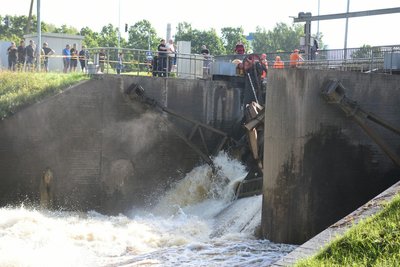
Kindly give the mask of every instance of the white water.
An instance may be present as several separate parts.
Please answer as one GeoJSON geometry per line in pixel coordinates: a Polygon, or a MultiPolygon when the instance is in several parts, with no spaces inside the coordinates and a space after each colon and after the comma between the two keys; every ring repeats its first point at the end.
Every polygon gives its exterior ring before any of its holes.
{"type": "Polygon", "coordinates": [[[220,166],[220,176],[211,177],[211,169],[207,166],[201,166],[194,169],[161,198],[158,204],[151,210],[132,210],[130,216],[107,216],[94,212],[81,213],[69,212],[40,211],[25,207],[0,209],[0,267],[40,267],[69,266],[73,267],[88,266],[209,266],[267,266],[295,248],[296,246],[275,244],[265,240],[257,240],[254,236],[254,232],[261,223],[261,195],[233,201],[233,187],[246,176],[244,167],[222,153],[214,159],[215,166],[220,166]]]}

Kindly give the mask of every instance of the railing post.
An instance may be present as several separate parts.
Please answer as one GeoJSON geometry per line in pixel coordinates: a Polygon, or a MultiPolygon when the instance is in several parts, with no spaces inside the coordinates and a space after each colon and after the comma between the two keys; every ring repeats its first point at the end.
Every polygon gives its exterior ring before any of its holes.
{"type": "Polygon", "coordinates": [[[106,64],[107,62],[106,68],[107,66],[107,70],[106,73],[109,74],[110,58],[109,60],[110,54],[109,52],[110,50],[109,46],[107,49],[107,54],[106,59],[107,57],[107,61],[106,64]]]}
{"type": "Polygon", "coordinates": [[[390,60],[389,72],[390,71],[389,73],[392,75],[393,58],[394,52],[394,48],[392,45],[391,49],[390,60]]]}

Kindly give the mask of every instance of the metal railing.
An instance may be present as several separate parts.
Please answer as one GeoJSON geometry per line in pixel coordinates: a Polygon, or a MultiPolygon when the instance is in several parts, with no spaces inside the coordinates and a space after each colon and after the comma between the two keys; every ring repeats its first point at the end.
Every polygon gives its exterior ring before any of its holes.
{"type": "Polygon", "coordinates": [[[116,74],[119,67],[121,70],[121,74],[141,75],[163,77],[173,77],[194,79],[201,78],[207,78],[210,74],[209,69],[211,64],[214,60],[212,56],[207,56],[196,54],[190,54],[178,53],[170,54],[163,52],[136,49],[120,48],[122,49],[102,47],[87,49],[88,53],[87,63],[88,67],[88,73],[93,74],[97,73],[116,74]],[[118,56],[122,52],[122,66],[119,61],[118,56]],[[102,51],[105,55],[104,59],[99,55],[102,51]]]}
{"type": "MultiPolygon", "coordinates": [[[[364,47],[358,48],[339,49],[319,50],[315,56],[315,60],[306,60],[299,66],[302,68],[329,69],[333,69],[347,71],[374,72],[390,73],[391,75],[395,71],[400,71],[400,65],[395,64],[400,53],[400,45],[392,45],[390,46],[364,47]]],[[[280,56],[285,63],[285,66],[289,66],[289,58],[291,53],[281,52],[283,53],[267,53],[267,58],[273,60],[270,62],[271,67],[276,56],[280,56]]],[[[309,55],[304,55],[305,59],[309,57],[309,55]]]]}
{"type": "MultiPolygon", "coordinates": [[[[119,67],[121,74],[142,75],[161,77],[173,77],[191,79],[207,79],[212,77],[220,68],[230,64],[235,60],[242,60],[248,55],[234,55],[206,56],[198,54],[194,54],[176,53],[171,56],[166,53],[161,54],[157,51],[153,51],[137,49],[109,47],[87,48],[87,56],[83,59],[86,63],[86,72],[90,74],[101,73],[112,74],[116,74],[119,67]],[[118,55],[121,52],[123,56],[122,64],[119,64],[118,55]],[[102,60],[99,55],[102,50],[106,57],[102,60]]],[[[346,71],[375,72],[392,74],[400,72],[400,45],[393,45],[389,46],[369,47],[342,49],[322,50],[318,50],[314,60],[305,60],[299,64],[298,68],[317,69],[332,69],[346,71]]],[[[289,67],[289,62],[290,52],[266,52],[269,68],[272,68],[276,56],[280,56],[284,63],[285,67],[289,67]]],[[[64,55],[52,55],[48,58],[52,60],[62,59],[64,55]]],[[[236,75],[231,66],[227,75],[236,75]]],[[[303,55],[305,59],[310,55],[303,55]]]]}
{"type": "MultiPolygon", "coordinates": [[[[299,68],[316,69],[332,69],[346,71],[375,72],[391,73],[400,71],[400,45],[392,45],[390,46],[367,47],[343,49],[318,50],[314,60],[308,60],[309,55],[303,55],[304,60],[298,66],[299,68]]],[[[280,56],[281,60],[284,62],[284,66],[288,69],[290,61],[289,59],[291,52],[267,52],[268,67],[272,69],[276,56],[280,56]]],[[[243,60],[247,55],[224,55],[222,56],[215,56],[215,61],[227,62],[231,62],[236,59],[243,60]]]]}

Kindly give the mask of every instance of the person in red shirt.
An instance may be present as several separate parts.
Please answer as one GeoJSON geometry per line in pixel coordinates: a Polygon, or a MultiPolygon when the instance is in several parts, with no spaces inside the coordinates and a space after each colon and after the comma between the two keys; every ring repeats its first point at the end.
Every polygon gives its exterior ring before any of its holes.
{"type": "Polygon", "coordinates": [[[291,55],[290,56],[290,67],[292,68],[296,68],[300,63],[301,65],[301,61],[305,61],[304,60],[299,53],[299,49],[295,49],[291,55]]]}

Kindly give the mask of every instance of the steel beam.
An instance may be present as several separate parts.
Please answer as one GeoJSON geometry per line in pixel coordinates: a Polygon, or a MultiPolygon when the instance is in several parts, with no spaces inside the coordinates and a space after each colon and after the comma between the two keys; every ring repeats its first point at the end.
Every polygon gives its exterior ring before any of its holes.
{"type": "Polygon", "coordinates": [[[373,10],[362,11],[343,13],[333,14],[314,16],[307,16],[307,13],[303,13],[305,16],[301,16],[302,13],[300,13],[299,12],[299,17],[293,19],[295,23],[300,22],[315,21],[324,20],[328,20],[345,18],[358,17],[367,16],[380,15],[396,13],[400,13],[400,7],[395,7],[397,8],[392,8],[373,10]]]}

